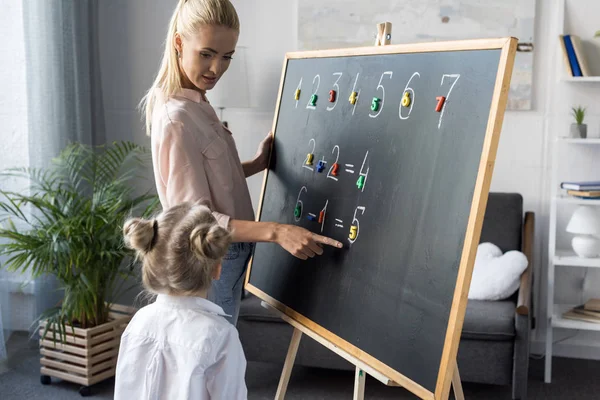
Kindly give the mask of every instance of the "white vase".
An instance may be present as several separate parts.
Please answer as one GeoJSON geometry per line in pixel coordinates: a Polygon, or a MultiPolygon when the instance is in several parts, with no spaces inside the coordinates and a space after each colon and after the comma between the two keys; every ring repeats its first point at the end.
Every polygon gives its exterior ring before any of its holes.
{"type": "Polygon", "coordinates": [[[579,235],[572,238],[572,247],[574,251],[579,257],[586,258],[595,258],[600,256],[600,239],[594,236],[588,235],[579,235]]]}

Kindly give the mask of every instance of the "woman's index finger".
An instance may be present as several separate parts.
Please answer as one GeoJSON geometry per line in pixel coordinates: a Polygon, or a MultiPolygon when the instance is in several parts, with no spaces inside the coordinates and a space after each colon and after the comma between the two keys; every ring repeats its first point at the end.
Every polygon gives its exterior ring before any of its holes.
{"type": "Polygon", "coordinates": [[[323,236],[315,234],[313,238],[315,242],[316,242],[324,244],[338,248],[342,248],[344,245],[340,242],[335,240],[328,237],[323,236]]]}

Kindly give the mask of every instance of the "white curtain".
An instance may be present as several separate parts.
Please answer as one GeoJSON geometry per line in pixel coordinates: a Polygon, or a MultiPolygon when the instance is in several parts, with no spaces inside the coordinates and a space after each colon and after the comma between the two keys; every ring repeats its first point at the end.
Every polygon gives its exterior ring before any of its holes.
{"type": "MultiPolygon", "coordinates": [[[[69,143],[103,144],[105,140],[104,121],[99,67],[98,22],[98,0],[0,0],[2,10],[22,11],[16,17],[22,18],[22,32],[24,40],[24,66],[24,71],[26,106],[21,112],[21,121],[25,121],[26,136],[18,142],[25,147],[25,155],[11,165],[0,164],[3,167],[19,166],[44,167],[69,143]]],[[[2,271],[0,259],[0,360],[5,353],[4,344],[12,329],[22,329],[24,321],[30,323],[41,313],[58,302],[61,294],[53,277],[47,276],[32,280],[28,277],[2,271]]],[[[1,152],[11,152],[10,142],[1,152]]],[[[3,89],[0,96],[7,95],[3,89]]],[[[16,41],[22,47],[23,41],[16,41]]]]}

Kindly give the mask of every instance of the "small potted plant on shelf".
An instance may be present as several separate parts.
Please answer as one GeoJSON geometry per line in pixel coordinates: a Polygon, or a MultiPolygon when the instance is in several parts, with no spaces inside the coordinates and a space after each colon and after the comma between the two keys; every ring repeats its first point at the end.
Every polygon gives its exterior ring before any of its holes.
{"type": "Polygon", "coordinates": [[[580,106],[578,107],[572,107],[572,114],[575,120],[575,123],[572,123],[570,127],[570,136],[573,138],[587,138],[587,125],[582,122],[584,122],[585,114],[586,109],[580,106]]]}
{"type": "Polygon", "coordinates": [[[47,169],[20,168],[7,170],[1,174],[6,177],[25,179],[29,189],[22,192],[0,191],[0,240],[0,254],[7,258],[5,267],[9,270],[27,273],[34,277],[54,275],[62,295],[61,303],[41,314],[38,320],[39,325],[41,362],[41,382],[48,385],[53,377],[81,384],[80,395],[90,395],[90,386],[114,375],[121,335],[135,310],[112,302],[128,289],[128,278],[135,277],[133,254],[123,245],[122,228],[124,220],[132,214],[149,215],[158,207],[157,196],[148,193],[138,194],[139,167],[146,163],[148,150],[129,142],[116,142],[111,145],[89,146],[77,143],[67,146],[47,169]]]}

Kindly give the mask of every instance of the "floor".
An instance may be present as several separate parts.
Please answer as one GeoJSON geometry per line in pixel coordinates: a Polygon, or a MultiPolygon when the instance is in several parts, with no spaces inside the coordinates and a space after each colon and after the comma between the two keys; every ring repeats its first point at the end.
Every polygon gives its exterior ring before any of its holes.
{"type": "MultiPolygon", "coordinates": [[[[0,365],[0,400],[26,400],[41,399],[58,400],[80,398],[77,385],[53,379],[51,386],[40,385],[39,362],[39,355],[36,343],[28,340],[26,334],[13,334],[8,344],[9,360],[0,365]]],[[[600,380],[597,375],[600,370],[600,361],[555,358],[553,366],[554,372],[553,384],[543,384],[543,359],[532,359],[530,365],[529,400],[579,399],[600,399],[600,380]]],[[[353,391],[354,373],[349,372],[296,367],[293,371],[286,399],[292,400],[309,399],[352,399],[353,391]]],[[[281,365],[249,362],[246,378],[249,393],[248,400],[273,399],[277,388],[281,365]]],[[[374,400],[395,399],[417,399],[414,395],[401,388],[387,387],[369,377],[366,386],[365,398],[374,400]]],[[[487,400],[510,399],[510,388],[464,383],[465,399],[483,399],[487,400]]],[[[111,379],[92,387],[92,399],[112,399],[114,381],[111,379]]]]}

